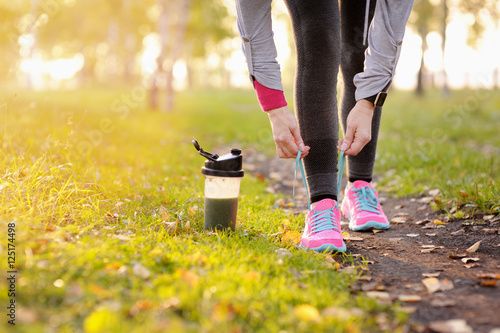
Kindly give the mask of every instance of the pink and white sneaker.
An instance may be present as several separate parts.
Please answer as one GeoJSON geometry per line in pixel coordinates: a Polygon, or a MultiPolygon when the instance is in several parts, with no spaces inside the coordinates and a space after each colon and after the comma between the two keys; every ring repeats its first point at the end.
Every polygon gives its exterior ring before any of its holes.
{"type": "Polygon", "coordinates": [[[316,204],[312,210],[310,210],[305,219],[305,228],[301,240],[301,247],[305,249],[310,249],[317,252],[346,252],[346,246],[344,242],[340,225],[340,219],[341,215],[336,201],[329,199],[323,199],[316,204]]]}
{"type": "Polygon", "coordinates": [[[358,180],[353,183],[352,186],[348,185],[345,190],[344,198],[341,206],[343,215],[350,221],[349,224],[350,229],[356,231],[373,229],[389,229],[390,224],[386,216],[382,210],[378,195],[375,189],[367,181],[358,180]]]}

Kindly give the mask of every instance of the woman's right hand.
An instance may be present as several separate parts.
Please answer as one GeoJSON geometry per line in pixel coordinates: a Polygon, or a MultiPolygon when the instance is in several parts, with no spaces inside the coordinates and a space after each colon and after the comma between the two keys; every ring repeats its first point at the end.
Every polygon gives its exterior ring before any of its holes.
{"type": "Polygon", "coordinates": [[[271,124],[278,157],[283,158],[296,158],[299,150],[302,152],[302,158],[308,155],[310,148],[309,146],[305,146],[300,134],[300,133],[295,116],[291,110],[286,106],[267,111],[271,124]]]}

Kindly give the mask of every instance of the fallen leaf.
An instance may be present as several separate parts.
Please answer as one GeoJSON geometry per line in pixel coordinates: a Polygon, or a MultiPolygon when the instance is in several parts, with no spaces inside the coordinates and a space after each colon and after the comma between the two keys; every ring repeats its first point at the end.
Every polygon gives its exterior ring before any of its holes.
{"type": "Polygon", "coordinates": [[[124,235],[113,235],[113,238],[118,239],[123,241],[127,241],[131,239],[130,238],[124,235]]]}
{"type": "Polygon", "coordinates": [[[404,217],[396,216],[391,219],[390,223],[396,224],[400,224],[405,223],[407,219],[404,217]]]}
{"type": "Polygon", "coordinates": [[[378,282],[374,281],[374,282],[367,283],[362,285],[361,288],[361,290],[365,292],[370,291],[377,290],[377,288],[378,282]]]}
{"type": "Polygon", "coordinates": [[[434,293],[438,291],[440,287],[440,283],[438,279],[433,277],[429,278],[427,278],[422,280],[422,282],[427,289],[430,294],[434,293]]]}
{"type": "Polygon", "coordinates": [[[417,302],[421,301],[421,297],[417,295],[399,295],[398,298],[399,301],[406,302],[417,302]]]}
{"type": "Polygon", "coordinates": [[[440,290],[443,291],[454,289],[454,285],[452,280],[446,278],[441,280],[440,281],[440,290]]]}
{"type": "Polygon", "coordinates": [[[393,208],[396,210],[398,210],[404,207],[404,204],[400,204],[402,205],[398,205],[393,208]]]}
{"type": "Polygon", "coordinates": [[[288,231],[285,231],[281,239],[281,241],[285,244],[299,244],[301,240],[301,235],[299,232],[290,230],[286,230],[288,231]]]}
{"type": "Polygon", "coordinates": [[[467,252],[472,253],[476,252],[478,249],[480,245],[481,241],[479,241],[475,243],[466,250],[467,252]]]}
{"type": "Polygon", "coordinates": [[[385,231],[381,229],[372,229],[372,231],[374,234],[385,231]]]}
{"type": "Polygon", "coordinates": [[[242,275],[243,278],[249,281],[256,281],[260,279],[261,275],[259,272],[255,271],[252,270],[247,272],[242,275]]]}
{"type": "Polygon", "coordinates": [[[352,266],[347,266],[349,267],[346,267],[338,269],[339,272],[342,272],[348,274],[352,274],[357,273],[356,267],[352,266]]]}
{"type": "Polygon", "coordinates": [[[422,276],[425,277],[431,278],[432,277],[437,277],[442,273],[438,272],[434,272],[432,273],[422,273],[422,276]]]}
{"type": "Polygon", "coordinates": [[[428,193],[430,196],[435,197],[439,195],[440,194],[440,190],[438,189],[431,189],[433,190],[429,190],[428,193]]]}
{"type": "Polygon", "coordinates": [[[186,270],[178,268],[176,271],[179,275],[182,281],[187,283],[188,284],[192,287],[194,287],[198,285],[200,278],[196,273],[190,270],[186,270]]]}
{"type": "Polygon", "coordinates": [[[174,234],[177,228],[177,221],[175,222],[162,222],[161,224],[166,230],[170,235],[174,234]]]}
{"type": "Polygon", "coordinates": [[[438,219],[434,219],[433,223],[437,225],[446,225],[448,224],[438,219]]]}
{"type": "Polygon", "coordinates": [[[333,264],[337,263],[336,262],[331,255],[326,255],[328,256],[325,256],[324,260],[328,263],[333,264]]]}
{"type": "Polygon", "coordinates": [[[359,281],[370,282],[372,279],[372,277],[370,276],[362,276],[358,278],[359,281]]]}
{"type": "Polygon", "coordinates": [[[494,218],[494,215],[484,215],[483,218],[483,220],[490,220],[494,218]]]}
{"type": "Polygon", "coordinates": [[[303,304],[301,305],[295,306],[294,310],[294,314],[300,319],[303,321],[313,321],[318,322],[321,318],[321,316],[318,310],[313,306],[307,304],[303,304]]]}
{"type": "Polygon", "coordinates": [[[280,248],[275,250],[276,254],[277,252],[277,257],[280,258],[284,258],[293,256],[292,255],[292,253],[287,249],[283,248],[280,248]]]}
{"type": "Polygon", "coordinates": [[[344,240],[351,241],[363,241],[364,239],[360,237],[354,236],[347,235],[349,236],[345,237],[344,236],[344,240]]]}
{"type": "Polygon", "coordinates": [[[432,201],[432,197],[423,197],[419,199],[418,198],[417,202],[422,203],[428,203],[426,204],[430,203],[431,199],[432,201]]]}
{"type": "Polygon", "coordinates": [[[369,291],[365,293],[368,297],[377,299],[384,302],[389,302],[391,299],[390,294],[386,292],[378,291],[369,291]]]}
{"type": "Polygon", "coordinates": [[[284,219],[280,222],[280,226],[278,227],[278,231],[280,232],[284,232],[290,228],[291,223],[289,219],[284,219]]]}
{"type": "Polygon", "coordinates": [[[134,274],[135,275],[143,279],[147,279],[150,277],[151,273],[147,268],[143,266],[139,263],[136,263],[133,267],[132,269],[134,274]]]}
{"type": "Polygon", "coordinates": [[[438,299],[434,299],[430,301],[431,306],[436,307],[449,307],[457,305],[455,304],[457,303],[453,300],[448,298],[440,298],[438,299]]]}
{"type": "Polygon", "coordinates": [[[485,287],[496,287],[499,281],[490,279],[488,280],[483,280],[479,281],[479,285],[485,287]]]}
{"type": "Polygon", "coordinates": [[[472,263],[470,264],[465,264],[464,267],[468,269],[476,267],[478,267],[481,265],[477,263],[472,263]]]}
{"type": "Polygon", "coordinates": [[[500,280],[500,274],[490,273],[480,273],[476,276],[478,276],[478,278],[487,279],[495,279],[500,280]]]}
{"type": "Polygon", "coordinates": [[[484,228],[483,231],[486,234],[495,234],[499,231],[496,229],[488,228],[484,228]]]}
{"type": "Polygon", "coordinates": [[[406,234],[407,237],[413,237],[411,238],[418,237],[420,236],[420,234],[406,234]]]}
{"type": "Polygon", "coordinates": [[[432,221],[428,219],[423,219],[425,220],[420,220],[415,222],[416,225],[421,225],[426,224],[432,221]]]}
{"type": "Polygon", "coordinates": [[[458,253],[452,252],[449,256],[449,258],[454,259],[458,259],[466,257],[468,255],[465,253],[458,253]]]}
{"type": "Polygon", "coordinates": [[[466,258],[462,258],[461,261],[465,264],[469,262],[470,261],[479,261],[480,259],[481,258],[473,257],[464,257],[466,258]]]}
{"type": "Polygon", "coordinates": [[[467,325],[467,322],[463,319],[453,319],[446,321],[435,321],[430,323],[429,326],[430,331],[440,333],[473,333],[473,329],[467,325]]]}
{"type": "Polygon", "coordinates": [[[436,233],[425,233],[426,236],[432,237],[436,236],[436,233]]]}
{"type": "Polygon", "coordinates": [[[452,281],[448,279],[444,279],[440,280],[434,277],[430,277],[430,278],[423,279],[422,282],[427,289],[429,293],[430,294],[434,293],[438,291],[443,291],[450,290],[454,288],[453,282],[452,281]]]}
{"type": "Polygon", "coordinates": [[[465,230],[464,229],[460,229],[454,232],[451,232],[450,235],[454,236],[463,235],[465,234],[465,230]]]}

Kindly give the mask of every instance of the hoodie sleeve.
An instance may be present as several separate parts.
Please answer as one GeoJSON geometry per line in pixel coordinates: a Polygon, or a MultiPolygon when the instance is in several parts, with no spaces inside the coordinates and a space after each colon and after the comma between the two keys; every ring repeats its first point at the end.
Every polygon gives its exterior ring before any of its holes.
{"type": "Polygon", "coordinates": [[[283,91],[280,67],[276,59],[277,53],[273,37],[271,13],[271,4],[272,0],[236,0],[237,18],[237,23],[239,32],[242,39],[242,46],[247,62],[251,83],[255,80],[265,87],[274,90],[283,91]]]}
{"type": "Polygon", "coordinates": [[[357,74],[354,78],[354,83],[357,89],[355,95],[356,100],[358,100],[372,96],[382,91],[387,91],[391,85],[401,50],[406,24],[413,6],[413,0],[377,0],[375,12],[368,34],[368,47],[365,53],[365,58],[364,71],[357,74]]]}

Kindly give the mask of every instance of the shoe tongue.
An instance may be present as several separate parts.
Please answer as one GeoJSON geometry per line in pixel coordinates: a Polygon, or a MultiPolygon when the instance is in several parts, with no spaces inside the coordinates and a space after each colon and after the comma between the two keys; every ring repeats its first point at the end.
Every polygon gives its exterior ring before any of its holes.
{"type": "Polygon", "coordinates": [[[358,180],[352,183],[352,184],[354,188],[359,189],[363,187],[365,187],[367,186],[371,188],[371,187],[370,183],[367,182],[362,180],[358,180]]]}
{"type": "Polygon", "coordinates": [[[320,201],[314,206],[314,210],[317,211],[319,211],[331,209],[335,206],[336,203],[335,200],[331,199],[324,199],[320,201]]]}

